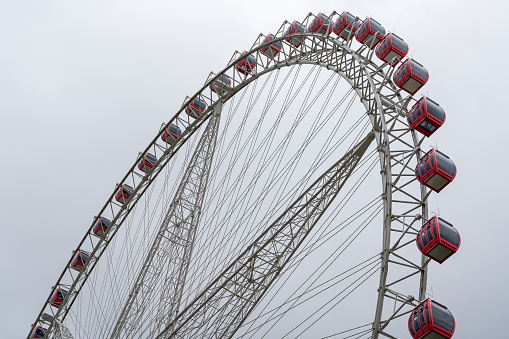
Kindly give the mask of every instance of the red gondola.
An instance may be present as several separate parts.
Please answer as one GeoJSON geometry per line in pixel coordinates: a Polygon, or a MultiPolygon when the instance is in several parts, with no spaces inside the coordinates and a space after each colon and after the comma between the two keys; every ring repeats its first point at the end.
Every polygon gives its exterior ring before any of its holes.
{"type": "Polygon", "coordinates": [[[204,100],[202,100],[198,98],[194,98],[188,106],[186,107],[185,112],[187,114],[191,117],[195,119],[197,118],[206,110],[207,106],[204,100]]]}
{"type": "Polygon", "coordinates": [[[449,157],[438,150],[432,149],[423,157],[420,160],[416,167],[415,172],[417,178],[420,183],[428,187],[434,191],[439,192],[451,182],[452,182],[456,175],[457,170],[455,165],[449,157]]]}
{"type": "Polygon", "coordinates": [[[393,67],[397,64],[397,61],[401,60],[408,54],[409,48],[406,42],[394,33],[388,33],[383,39],[376,47],[375,52],[378,58],[383,61],[388,63],[391,62],[393,67]]]}
{"type": "Polygon", "coordinates": [[[138,164],[138,168],[142,171],[147,173],[151,171],[154,165],[157,161],[157,158],[153,155],[147,152],[140,160],[138,164]]]}
{"type": "Polygon", "coordinates": [[[130,186],[126,184],[124,184],[120,186],[115,196],[115,199],[122,204],[125,204],[123,203],[127,202],[134,192],[134,189],[130,186]]]}
{"type": "Polygon", "coordinates": [[[241,55],[242,56],[247,55],[245,58],[244,58],[237,62],[236,67],[237,70],[241,73],[245,75],[246,75],[252,72],[256,66],[256,58],[252,55],[248,55],[246,51],[243,51],[241,55]]]}
{"type": "Polygon", "coordinates": [[[162,140],[165,142],[173,145],[178,138],[179,138],[182,133],[181,129],[175,125],[174,124],[170,124],[164,131],[161,136],[162,140]]]}
{"type": "Polygon", "coordinates": [[[232,89],[232,82],[231,78],[226,75],[222,74],[223,75],[220,75],[213,81],[209,87],[211,90],[221,96],[226,93],[232,89]]]}
{"type": "Polygon", "coordinates": [[[40,327],[42,326],[37,326],[32,332],[29,338],[43,338],[47,331],[47,329],[40,327]]]}
{"type": "Polygon", "coordinates": [[[420,339],[424,338],[433,339],[447,339],[451,338],[455,330],[455,319],[449,310],[444,306],[430,299],[427,299],[414,309],[411,314],[408,321],[408,329],[413,339],[420,339]]]}
{"type": "Polygon", "coordinates": [[[59,309],[63,301],[67,295],[68,291],[61,288],[62,287],[57,287],[52,296],[50,299],[50,305],[55,307],[59,309]]]}
{"type": "Polygon", "coordinates": [[[457,252],[461,242],[460,236],[457,230],[450,223],[436,216],[423,225],[416,238],[416,242],[419,249],[423,254],[440,263],[441,264],[452,255],[457,252]]]}
{"type": "Polygon", "coordinates": [[[411,127],[428,137],[431,135],[442,126],[446,118],[445,111],[435,102],[429,98],[423,97],[413,105],[407,115],[407,121],[411,127]]]}
{"type": "MultiPolygon", "coordinates": [[[[276,41],[278,42],[273,42],[273,43],[264,47],[260,50],[261,52],[262,53],[268,57],[272,58],[279,53],[279,52],[282,48],[282,42],[280,41],[276,41]]],[[[267,43],[275,39],[275,36],[272,34],[268,34],[266,38],[263,41],[263,43],[267,43]]]]}
{"type": "Polygon", "coordinates": [[[92,230],[93,234],[94,234],[100,237],[104,236],[111,225],[111,221],[109,219],[102,217],[100,217],[96,222],[92,230]]]}
{"type": "Polygon", "coordinates": [[[355,34],[355,38],[361,43],[364,44],[372,49],[383,39],[385,35],[385,31],[384,27],[373,18],[366,18],[355,34]]]}
{"type": "Polygon", "coordinates": [[[394,74],[393,79],[394,83],[400,88],[412,95],[416,93],[420,88],[426,84],[429,78],[429,75],[427,71],[421,64],[416,61],[412,59],[407,59],[401,64],[394,74]]]}
{"type": "Polygon", "coordinates": [[[314,32],[329,35],[333,30],[334,25],[332,21],[327,16],[322,13],[318,13],[318,14],[313,20],[308,27],[309,32],[314,32]]]}
{"type": "Polygon", "coordinates": [[[77,251],[71,263],[70,267],[80,271],[83,270],[84,266],[87,262],[89,260],[90,254],[83,251],[77,251]]]}
{"type": "Polygon", "coordinates": [[[334,33],[343,39],[348,40],[353,38],[356,32],[361,25],[361,21],[357,20],[353,15],[345,11],[340,16],[337,20],[333,28],[334,33]]]}
{"type": "MultiPolygon", "coordinates": [[[[293,21],[289,28],[285,31],[284,36],[286,36],[298,33],[307,33],[308,31],[306,27],[304,25],[297,21],[293,21]]],[[[306,38],[307,37],[294,37],[292,38],[287,38],[286,41],[296,47],[299,47],[306,38]]]]}

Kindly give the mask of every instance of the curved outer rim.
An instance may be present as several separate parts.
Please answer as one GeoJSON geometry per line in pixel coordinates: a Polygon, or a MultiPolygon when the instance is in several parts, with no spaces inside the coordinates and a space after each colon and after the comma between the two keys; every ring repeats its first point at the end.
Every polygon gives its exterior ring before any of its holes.
{"type": "MultiPolygon", "coordinates": [[[[149,186],[172,157],[189,138],[210,116],[219,100],[225,102],[247,85],[264,74],[283,67],[298,64],[319,65],[335,72],[345,79],[356,92],[366,109],[377,142],[382,176],[384,211],[382,262],[376,312],[373,324],[373,339],[380,334],[392,337],[382,330],[405,304],[411,304],[414,298],[405,297],[394,291],[389,291],[396,296],[391,298],[404,303],[387,321],[381,321],[384,301],[387,296],[387,281],[390,254],[397,250],[396,246],[391,247],[391,221],[403,217],[392,215],[393,205],[392,195],[394,183],[392,179],[391,135],[387,122],[387,105],[392,112],[391,120],[398,116],[402,116],[407,130],[404,134],[410,134],[412,141],[408,151],[418,160],[421,152],[420,148],[423,138],[419,140],[415,131],[410,128],[406,122],[406,107],[412,98],[403,99],[391,80],[392,68],[386,74],[382,68],[391,66],[386,63],[379,66],[372,61],[373,51],[363,45],[356,52],[351,47],[353,39],[346,43],[336,38],[316,33],[298,33],[290,36],[307,38],[298,48],[285,41],[289,36],[280,36],[268,43],[260,44],[249,50],[248,54],[257,54],[257,66],[252,73],[244,76],[235,70],[235,64],[244,57],[233,58],[223,70],[210,78],[199,91],[189,98],[169,122],[162,127],[142,155],[154,148],[164,151],[154,166],[152,172],[142,177],[136,170],[139,156],[120,183],[124,183],[130,178],[140,180],[132,197],[117,212],[108,233],[97,241],[91,254],[91,258],[74,279],[72,285],[64,285],[61,280],[70,269],[69,265],[72,257],[54,286],[67,286],[70,292],[54,316],[59,321],[63,320],[95,265],[125,219],[149,186]],[[175,144],[161,146],[158,140],[161,132],[174,121],[186,127],[184,108],[197,96],[208,99],[209,107],[196,121],[189,123],[175,144]],[[211,94],[208,98],[204,93],[218,75],[232,73],[233,87],[229,93],[214,100],[211,94]],[[266,57],[259,52],[262,48],[280,40],[284,44],[281,52],[273,59],[266,57]],[[381,89],[392,90],[392,96],[396,101],[381,95],[381,89]],[[264,58],[267,63],[267,68],[260,62],[264,58]],[[347,63],[351,65],[343,70],[347,63]]],[[[421,262],[416,268],[420,276],[419,300],[423,300],[426,290],[427,268],[428,260],[423,256],[421,262]]],[[[91,231],[96,221],[112,203],[117,187],[94,220],[76,250],[80,250],[86,240],[92,237],[91,231]]],[[[418,203],[421,208],[421,215],[417,214],[414,221],[420,217],[427,218],[427,198],[429,193],[424,186],[420,185],[421,195],[418,203]]],[[[36,326],[41,324],[43,313],[53,292],[53,288],[27,337],[36,326]]],[[[276,35],[281,35],[287,22],[285,22],[276,35]]],[[[313,16],[310,12],[303,24],[313,16]]],[[[51,332],[52,324],[50,324],[46,336],[51,332]]],[[[391,121],[394,126],[398,121],[391,121]]]]}

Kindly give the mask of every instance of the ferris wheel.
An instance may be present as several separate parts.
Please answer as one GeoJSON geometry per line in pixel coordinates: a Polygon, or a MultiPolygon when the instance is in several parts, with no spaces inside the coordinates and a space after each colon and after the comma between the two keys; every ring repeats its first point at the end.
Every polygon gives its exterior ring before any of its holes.
{"type": "Polygon", "coordinates": [[[428,265],[432,260],[443,263],[459,249],[460,237],[453,225],[440,217],[428,215],[428,198],[433,191],[440,192],[455,178],[456,168],[450,157],[435,149],[421,150],[422,142],[444,125],[445,111],[429,97],[413,98],[429,77],[426,68],[407,56],[410,47],[395,33],[388,33],[373,17],[362,20],[348,12],[308,14],[302,21],[285,22],[274,33],[260,34],[250,49],[235,53],[223,70],[209,75],[202,88],[186,99],[176,113],[157,130],[152,141],[135,159],[89,227],[51,291],[26,338],[124,338],[277,337],[398,338],[408,330],[413,338],[451,338],[456,324],[450,311],[426,295],[428,265]]]}

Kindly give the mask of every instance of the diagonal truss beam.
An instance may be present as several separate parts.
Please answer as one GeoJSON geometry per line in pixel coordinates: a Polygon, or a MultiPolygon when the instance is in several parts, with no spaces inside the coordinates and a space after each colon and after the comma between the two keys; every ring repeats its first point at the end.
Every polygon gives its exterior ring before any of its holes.
{"type": "Polygon", "coordinates": [[[205,337],[228,338],[232,337],[285,266],[344,185],[375,136],[370,133],[321,176],[298,198],[235,260],[214,280],[161,332],[157,338],[177,337],[188,338],[205,337]]]}
{"type": "Polygon", "coordinates": [[[221,101],[216,106],[213,114],[201,137],[172,202],[169,207],[136,280],[112,333],[111,338],[124,338],[140,335],[147,330],[159,333],[160,329],[168,324],[179,305],[186,277],[193,248],[196,231],[200,216],[217,138],[222,107],[221,101]],[[148,324],[149,328],[142,329],[143,320],[145,313],[155,313],[155,318],[148,324]],[[156,291],[161,291],[158,304],[151,302],[156,291]]]}

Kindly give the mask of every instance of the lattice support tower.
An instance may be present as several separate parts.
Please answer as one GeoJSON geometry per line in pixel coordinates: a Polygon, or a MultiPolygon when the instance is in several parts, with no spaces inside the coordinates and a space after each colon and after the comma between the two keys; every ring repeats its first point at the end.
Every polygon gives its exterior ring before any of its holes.
{"type": "Polygon", "coordinates": [[[142,334],[148,330],[157,333],[168,324],[178,308],[182,294],[192,252],[196,233],[215,149],[222,107],[222,103],[218,102],[208,124],[202,135],[171,203],[140,271],[126,303],[112,333],[111,338],[124,338],[142,334]],[[156,316],[144,329],[142,325],[144,315],[151,312],[156,316]],[[156,290],[161,292],[158,304],[149,304],[151,300],[150,295],[156,290]]]}

